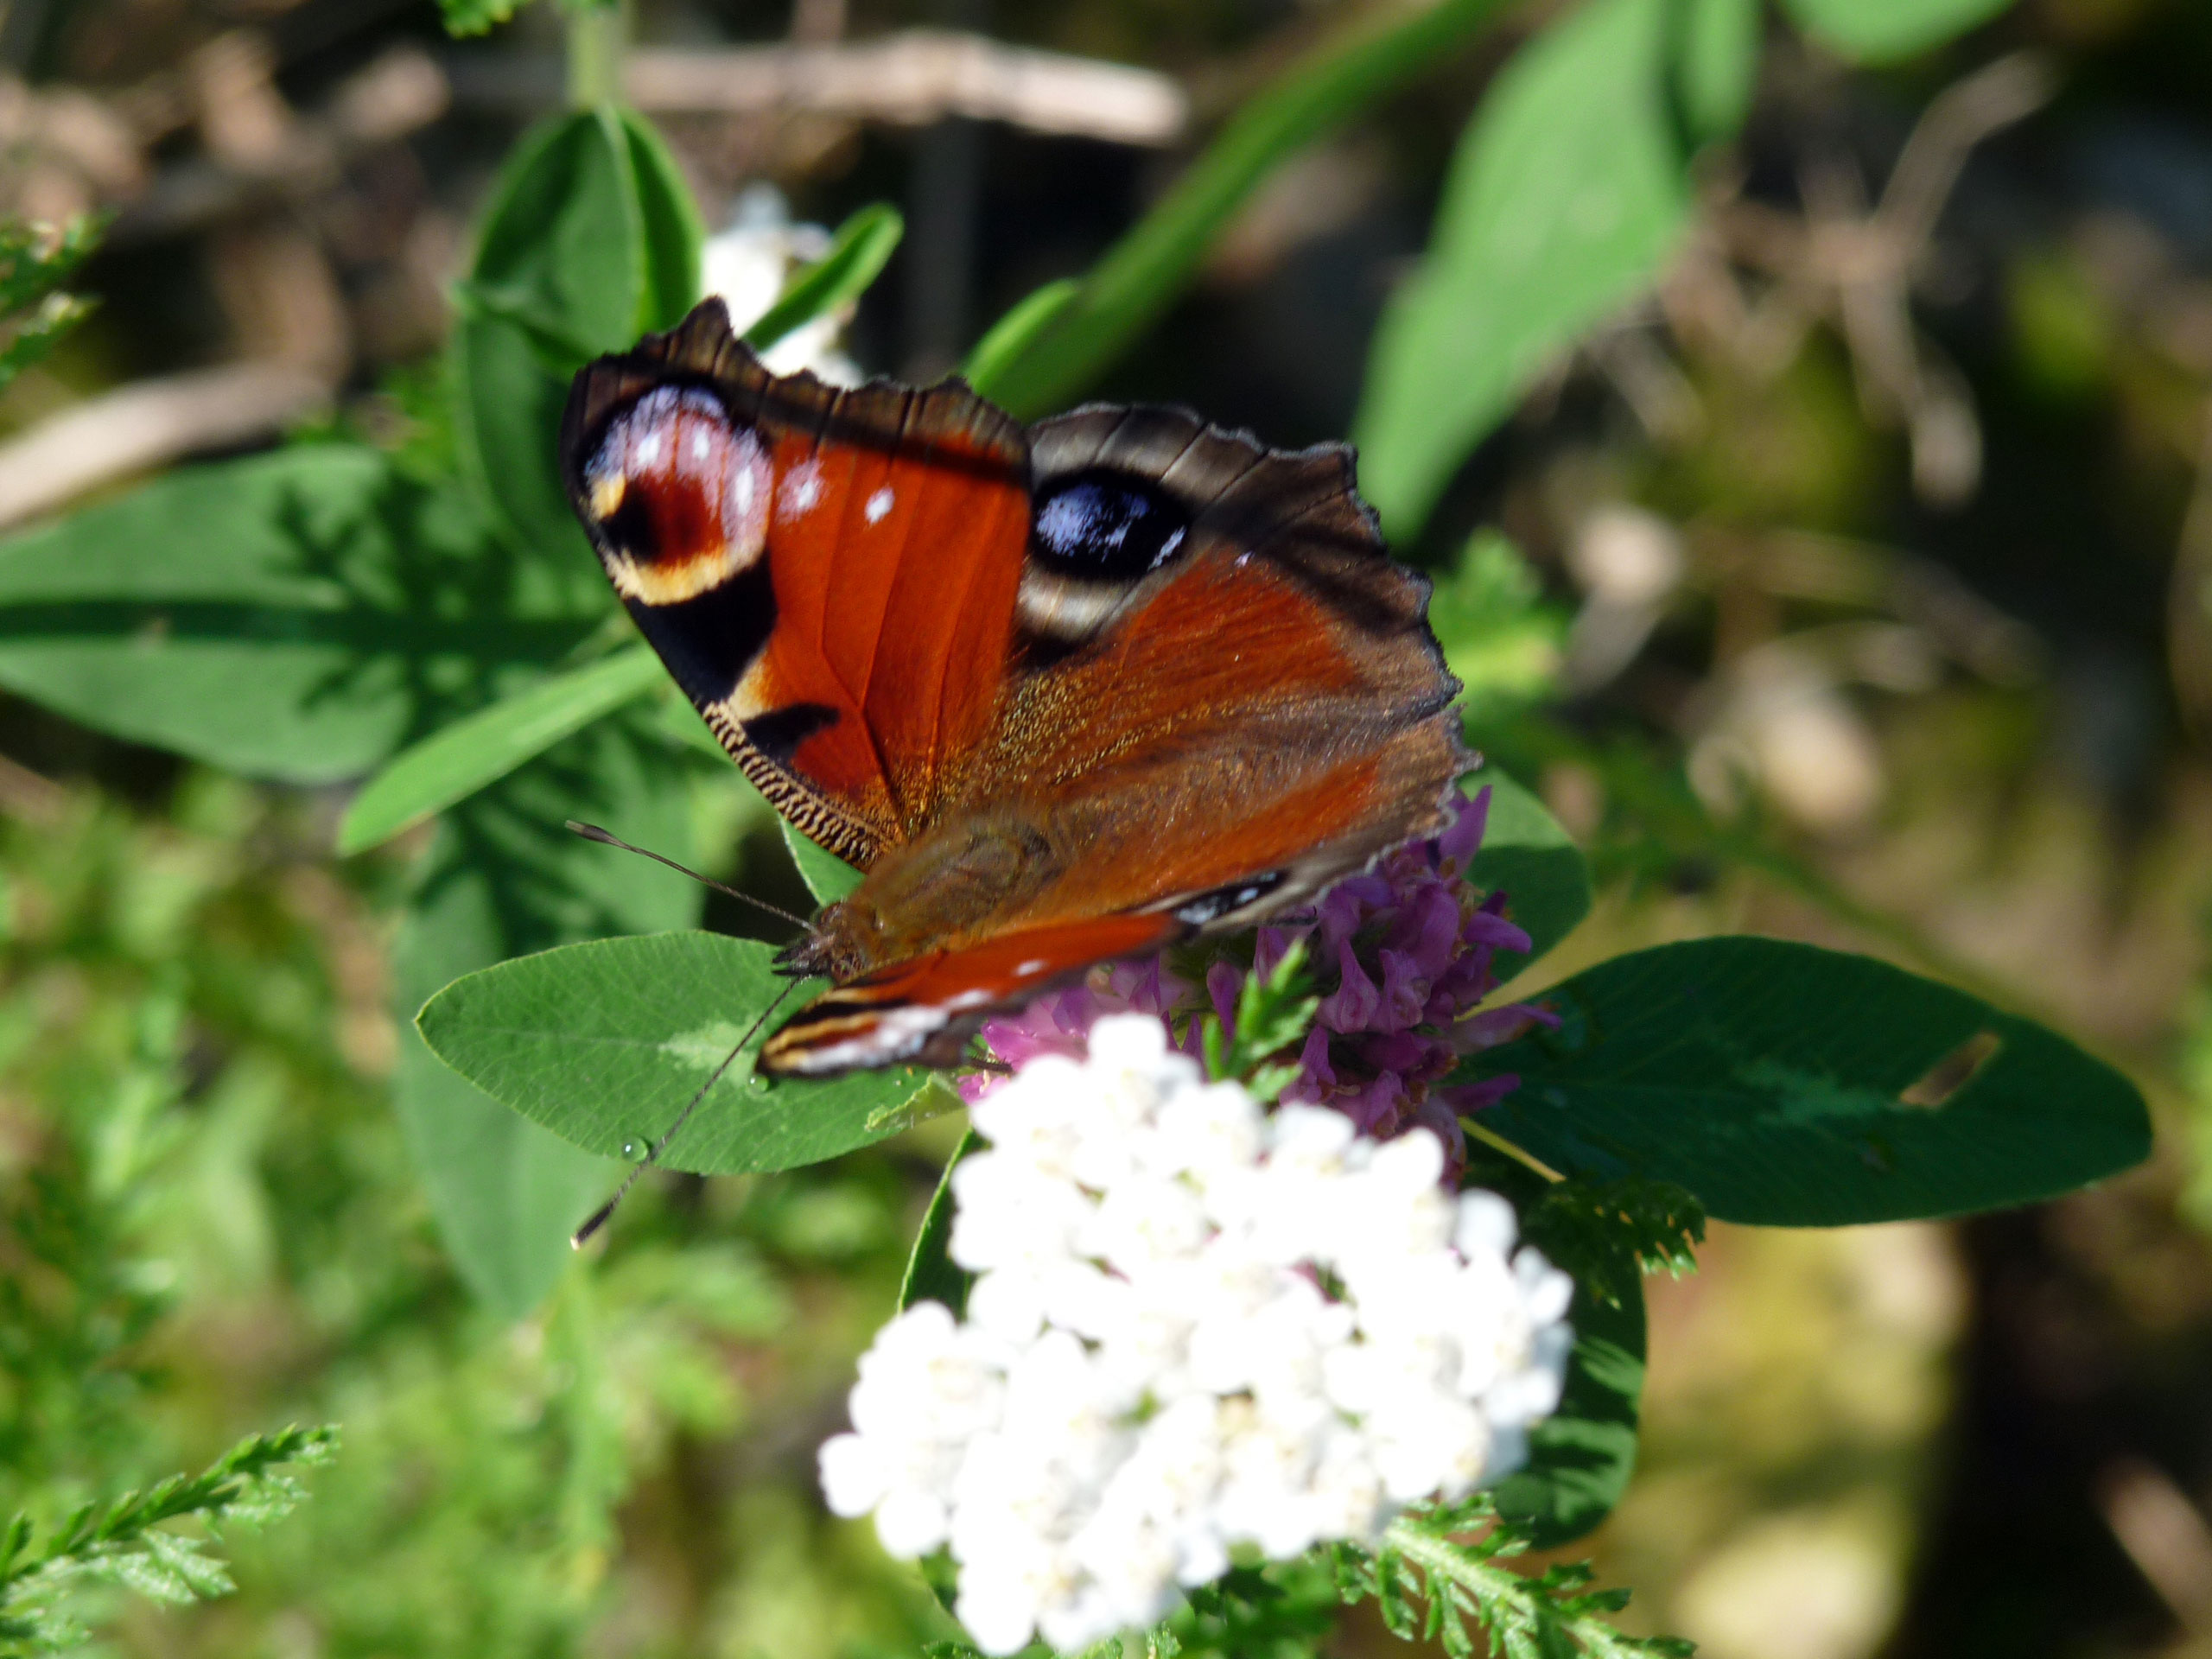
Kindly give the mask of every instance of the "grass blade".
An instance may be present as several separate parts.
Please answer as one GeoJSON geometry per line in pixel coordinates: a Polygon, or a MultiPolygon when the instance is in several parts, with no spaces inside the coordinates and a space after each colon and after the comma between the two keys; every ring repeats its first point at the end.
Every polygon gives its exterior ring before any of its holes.
{"type": "Polygon", "coordinates": [[[346,856],[372,848],[493,783],[578,730],[660,683],[666,676],[651,649],[640,644],[538,685],[457,721],[400,753],[373,777],[352,803],[340,826],[337,850],[346,856]]]}
{"type": "Polygon", "coordinates": [[[1237,207],[1274,168],[1433,64],[1490,21],[1503,0],[1439,0],[1413,16],[1363,27],[1324,43],[1237,113],[1154,210],[1127,233],[1084,278],[1076,294],[1019,354],[994,367],[990,396],[1025,419],[1065,404],[1102,371],[1172,302],[1237,207]]]}
{"type": "Polygon", "coordinates": [[[878,276],[901,239],[904,227],[902,215],[886,204],[874,204],[854,213],[841,226],[826,256],[795,277],[772,306],[745,331],[745,340],[757,352],[765,352],[789,334],[821,315],[859,296],[878,276]]]}

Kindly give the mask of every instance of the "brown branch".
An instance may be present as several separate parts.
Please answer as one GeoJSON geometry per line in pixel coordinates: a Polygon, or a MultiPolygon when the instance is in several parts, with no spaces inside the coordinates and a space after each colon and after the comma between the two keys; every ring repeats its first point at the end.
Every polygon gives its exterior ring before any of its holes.
{"type": "Polygon", "coordinates": [[[249,362],[142,380],[86,399],[0,447],[0,528],[48,513],[99,485],[156,468],[192,454],[261,439],[327,402],[333,391],[327,378],[299,365],[249,362]]]}
{"type": "MultiPolygon", "coordinates": [[[[1152,70],[1007,45],[973,34],[917,29],[855,43],[789,45],[719,50],[632,50],[626,67],[626,88],[637,107],[657,114],[814,114],[916,127],[955,116],[1002,122],[1033,131],[1162,147],[1179,139],[1189,119],[1188,97],[1173,79],[1152,70]]],[[[552,60],[456,52],[445,60],[457,101],[471,105],[539,106],[558,98],[559,67],[552,60]]]]}

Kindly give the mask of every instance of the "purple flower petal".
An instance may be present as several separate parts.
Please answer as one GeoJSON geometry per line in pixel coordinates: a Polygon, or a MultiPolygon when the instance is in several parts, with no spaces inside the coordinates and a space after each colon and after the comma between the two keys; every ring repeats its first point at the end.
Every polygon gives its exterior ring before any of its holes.
{"type": "Polygon", "coordinates": [[[1237,1005],[1245,975],[1234,963],[1218,959],[1209,967],[1206,976],[1206,988],[1215,1013],[1220,1020],[1225,1037],[1232,1036],[1236,1031],[1237,1005]]]}
{"type": "Polygon", "coordinates": [[[1378,952],[1382,977],[1378,1006],[1372,1022],[1377,1030],[1402,1031],[1421,1023],[1429,991],[1428,980],[1414,957],[1400,951],[1385,949],[1378,952]]]}
{"type": "Polygon", "coordinates": [[[1400,1031],[1364,1037],[1358,1044],[1359,1058],[1378,1071],[1389,1071],[1408,1075],[1422,1068],[1429,1062],[1433,1040],[1411,1031],[1400,1031]]]}
{"type": "Polygon", "coordinates": [[[1440,1094],[1433,1093],[1410,1113],[1405,1128],[1425,1128],[1436,1134],[1445,1149],[1445,1165],[1440,1183],[1447,1191],[1456,1191],[1466,1163],[1466,1137],[1457,1110],[1440,1094]]]}
{"type": "Polygon", "coordinates": [[[1397,1130],[1402,1109],[1406,1105],[1406,1093],[1402,1081],[1394,1073],[1385,1072],[1349,1094],[1338,1096],[1332,1103],[1351,1116],[1361,1133],[1378,1138],[1386,1138],[1397,1130]]]}
{"type": "Polygon", "coordinates": [[[1283,1092],[1282,1099],[1318,1104],[1328,1098],[1337,1087],[1337,1077],[1330,1059],[1330,1033],[1318,1026],[1309,1033],[1300,1056],[1300,1074],[1283,1092]]]}
{"type": "Polygon", "coordinates": [[[1512,1093],[1519,1086],[1520,1079],[1516,1074],[1505,1073],[1468,1084],[1455,1085],[1436,1090],[1433,1097],[1442,1097],[1458,1116],[1471,1116],[1496,1103],[1512,1093]]]}
{"type": "Polygon", "coordinates": [[[1270,979],[1294,944],[1306,938],[1312,931],[1310,927],[1281,927],[1262,926],[1258,931],[1255,946],[1254,971],[1263,982],[1270,979]]]}
{"type": "Polygon", "coordinates": [[[1467,918],[1460,936],[1466,944],[1514,950],[1525,955],[1530,952],[1531,944],[1529,935],[1521,928],[1487,910],[1478,910],[1467,918]]]}
{"type": "Polygon", "coordinates": [[[1402,910],[1398,925],[1393,929],[1391,944],[1408,954],[1417,963],[1421,976],[1433,980],[1451,963],[1465,924],[1459,899],[1452,886],[1434,880],[1426,883],[1402,910]]]}
{"type": "Polygon", "coordinates": [[[1515,1003],[1481,1012],[1461,1020],[1451,1028],[1451,1039],[1462,1053],[1494,1046],[1514,1039],[1538,1023],[1554,1028],[1560,1024],[1558,1014],[1534,1004],[1515,1003]]]}
{"type": "Polygon", "coordinates": [[[1342,980],[1337,991],[1321,1001],[1318,1016],[1329,1029],[1345,1033],[1364,1030],[1370,1027],[1380,1002],[1380,993],[1357,960],[1350,940],[1345,938],[1337,947],[1342,980]]]}
{"type": "Polygon", "coordinates": [[[1491,786],[1485,785],[1470,800],[1464,800],[1458,809],[1454,821],[1437,839],[1437,847],[1446,867],[1454,874],[1464,874],[1478,848],[1486,827],[1487,814],[1492,794],[1491,786]]]}

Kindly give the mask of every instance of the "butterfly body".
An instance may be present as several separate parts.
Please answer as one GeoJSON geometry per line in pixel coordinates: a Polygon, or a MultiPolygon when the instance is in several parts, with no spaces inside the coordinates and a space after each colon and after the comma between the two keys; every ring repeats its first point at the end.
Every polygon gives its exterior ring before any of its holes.
{"type": "Polygon", "coordinates": [[[677,329],[588,367],[572,391],[562,442],[573,499],[619,595],[741,769],[800,830],[866,872],[784,955],[787,968],[833,982],[763,1047],[761,1070],[810,1075],[900,1060],[948,1063],[984,1014],[1022,1004],[1106,959],[1158,950],[1190,934],[1249,925],[1441,822],[1444,794],[1471,762],[1459,743],[1453,681],[1426,625],[1426,579],[1389,561],[1352,488],[1349,451],[1277,452],[1176,410],[1090,408],[1025,429],[955,381],[922,391],[879,383],[847,392],[761,369],[711,301],[677,329]]]}

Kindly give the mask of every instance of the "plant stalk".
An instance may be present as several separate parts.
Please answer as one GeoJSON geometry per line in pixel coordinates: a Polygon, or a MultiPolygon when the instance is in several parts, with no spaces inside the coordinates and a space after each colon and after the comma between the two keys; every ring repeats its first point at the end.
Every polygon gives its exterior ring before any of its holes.
{"type": "Polygon", "coordinates": [[[567,78],[569,103],[572,109],[585,110],[622,102],[625,60],[632,19],[630,0],[574,0],[567,10],[567,78]]]}

